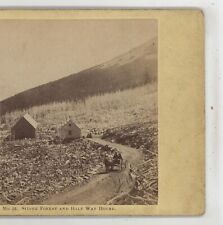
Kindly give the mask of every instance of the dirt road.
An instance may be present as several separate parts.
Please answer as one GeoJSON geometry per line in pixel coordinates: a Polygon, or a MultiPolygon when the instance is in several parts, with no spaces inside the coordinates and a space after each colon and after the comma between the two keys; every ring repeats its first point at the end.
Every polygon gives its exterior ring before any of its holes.
{"type": "Polygon", "coordinates": [[[133,182],[131,177],[129,173],[129,164],[132,164],[133,166],[142,162],[142,153],[138,150],[133,148],[110,142],[102,140],[98,138],[89,139],[89,140],[97,142],[104,145],[106,144],[110,146],[118,149],[122,154],[124,160],[127,160],[127,164],[126,168],[121,171],[114,171],[109,173],[105,173],[95,174],[88,183],[80,187],[75,187],[71,190],[56,194],[52,196],[41,204],[49,204],[47,205],[54,204],[58,205],[69,204],[77,204],[75,205],[82,204],[106,204],[109,200],[122,193],[122,192],[126,192],[130,190],[133,186],[133,182]]]}

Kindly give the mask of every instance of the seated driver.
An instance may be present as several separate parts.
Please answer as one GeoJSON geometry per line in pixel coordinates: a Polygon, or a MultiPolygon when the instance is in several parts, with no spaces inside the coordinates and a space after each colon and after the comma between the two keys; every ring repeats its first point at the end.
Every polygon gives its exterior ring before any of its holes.
{"type": "Polygon", "coordinates": [[[113,157],[114,160],[122,160],[123,159],[121,153],[117,151],[116,151],[113,157]]]}

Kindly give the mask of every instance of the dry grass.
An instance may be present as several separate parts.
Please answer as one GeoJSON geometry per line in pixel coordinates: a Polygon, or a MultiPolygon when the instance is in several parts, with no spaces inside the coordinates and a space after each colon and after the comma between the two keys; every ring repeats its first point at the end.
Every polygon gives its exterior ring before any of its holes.
{"type": "MultiPolygon", "coordinates": [[[[16,111],[6,114],[1,119],[0,137],[3,137],[3,133],[9,131],[9,129],[22,114],[28,113],[34,117],[39,124],[42,138],[47,140],[47,133],[51,138],[53,133],[52,128],[57,127],[70,117],[84,130],[90,130],[92,129],[103,130],[116,127],[120,127],[120,138],[125,133],[130,146],[137,147],[138,143],[141,150],[147,150],[151,151],[151,146],[148,150],[146,144],[150,144],[148,136],[155,137],[153,132],[149,132],[153,127],[151,124],[152,120],[157,125],[157,90],[156,85],[147,85],[141,87],[97,96],[92,96],[81,102],[72,102],[74,101],[55,103],[34,107],[21,111],[16,111]],[[128,125],[126,130],[121,129],[123,125],[128,125]],[[135,128],[136,124],[140,124],[140,128],[135,128]],[[135,138],[132,131],[137,131],[135,138]],[[136,141],[137,146],[131,144],[136,141]]],[[[49,144],[43,140],[39,141],[37,140],[26,140],[23,145],[23,141],[7,142],[2,145],[1,152],[2,159],[0,163],[8,165],[2,172],[4,175],[0,186],[3,190],[4,196],[0,197],[0,201],[6,201],[9,203],[14,203],[19,201],[28,197],[30,202],[36,201],[37,197],[44,198],[50,193],[57,191],[63,191],[65,187],[73,184],[77,184],[80,180],[72,178],[73,171],[77,171],[72,167],[77,163],[80,157],[82,166],[86,166],[84,173],[90,169],[94,170],[101,162],[99,146],[91,146],[96,145],[84,139],[69,145],[61,145],[49,144]],[[33,174],[27,174],[23,170],[31,172],[33,174]],[[12,182],[11,188],[7,188],[10,182],[12,182]],[[26,141],[31,144],[25,147],[26,141]],[[50,182],[49,185],[42,182],[50,182]],[[43,189],[42,184],[47,188],[43,189]],[[71,166],[66,163],[71,162],[71,166]],[[17,173],[12,173],[13,169],[17,173]],[[33,167],[34,169],[28,168],[33,167]]],[[[142,178],[138,175],[143,175],[143,178],[139,186],[147,190],[143,192],[135,189],[133,193],[125,199],[121,198],[121,204],[125,204],[125,201],[132,204],[156,204],[157,198],[157,155],[153,161],[145,161],[141,167],[136,172],[136,177],[142,178]],[[150,182],[144,182],[145,179],[150,182]]],[[[149,153],[145,152],[145,160],[149,153]]]]}
{"type": "Polygon", "coordinates": [[[53,127],[58,126],[70,117],[84,130],[89,130],[93,128],[100,130],[133,123],[136,122],[143,122],[156,119],[157,115],[157,89],[155,84],[147,85],[144,86],[108,94],[89,97],[84,101],[76,102],[72,101],[52,103],[45,105],[32,107],[26,110],[16,111],[5,114],[1,122],[7,124],[8,128],[22,115],[27,112],[34,117],[41,127],[53,127]]]}

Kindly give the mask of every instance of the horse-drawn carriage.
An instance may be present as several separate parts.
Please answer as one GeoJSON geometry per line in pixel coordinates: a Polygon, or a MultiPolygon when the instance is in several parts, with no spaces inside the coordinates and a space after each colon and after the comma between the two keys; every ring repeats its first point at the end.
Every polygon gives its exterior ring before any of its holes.
{"type": "Polygon", "coordinates": [[[124,167],[123,160],[121,153],[115,149],[111,149],[107,146],[106,147],[110,149],[113,153],[114,151],[114,154],[112,153],[105,155],[104,162],[105,167],[106,171],[107,172],[115,170],[117,170],[121,171],[123,168],[124,167]]]}
{"type": "Polygon", "coordinates": [[[106,157],[104,161],[106,172],[107,172],[115,170],[116,168],[121,171],[123,167],[123,160],[119,159],[121,160],[115,160],[111,158],[112,159],[107,158],[106,157]]]}

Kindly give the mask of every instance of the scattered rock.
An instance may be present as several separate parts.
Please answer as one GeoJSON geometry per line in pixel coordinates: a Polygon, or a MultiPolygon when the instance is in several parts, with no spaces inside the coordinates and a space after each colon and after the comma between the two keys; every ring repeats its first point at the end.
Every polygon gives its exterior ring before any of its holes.
{"type": "Polygon", "coordinates": [[[38,200],[42,200],[51,194],[60,192],[70,185],[76,185],[89,180],[91,176],[96,173],[96,168],[100,165],[102,165],[102,160],[101,156],[103,149],[101,145],[86,139],[78,139],[66,144],[56,144],[52,143],[49,145],[47,140],[30,140],[25,140],[15,141],[3,143],[0,147],[0,166],[1,170],[0,183],[0,193],[4,193],[0,197],[2,202],[6,202],[9,204],[14,204],[25,201],[31,204],[38,202],[38,200]]]}
{"type": "MultiPolygon", "coordinates": [[[[107,140],[132,147],[138,149],[143,152],[144,156],[144,162],[143,162],[135,168],[131,170],[131,176],[134,177],[135,184],[130,193],[126,193],[126,194],[112,200],[112,204],[148,204],[153,205],[158,203],[158,134],[157,121],[152,121],[150,122],[133,124],[106,130],[103,135],[102,138],[107,140]]],[[[108,203],[111,204],[111,202],[108,203]]]]}

